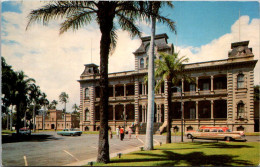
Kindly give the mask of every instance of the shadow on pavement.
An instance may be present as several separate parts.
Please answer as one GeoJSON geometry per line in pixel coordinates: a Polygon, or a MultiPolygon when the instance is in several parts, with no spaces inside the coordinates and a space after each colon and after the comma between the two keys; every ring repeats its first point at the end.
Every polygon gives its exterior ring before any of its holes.
{"type": "Polygon", "coordinates": [[[53,140],[58,140],[60,139],[53,136],[54,135],[40,134],[33,134],[28,136],[26,135],[18,135],[20,136],[16,135],[15,136],[9,135],[2,135],[2,143],[6,143],[21,142],[31,141],[32,142],[41,142],[53,140]]]}
{"type": "Polygon", "coordinates": [[[251,161],[235,159],[238,157],[236,156],[223,154],[221,155],[207,155],[202,152],[193,152],[185,154],[180,154],[169,151],[163,151],[161,152],[165,155],[160,154],[138,153],[134,153],[135,155],[144,156],[149,156],[149,158],[143,158],[145,159],[140,158],[136,159],[120,159],[112,160],[111,163],[125,163],[130,162],[128,163],[140,162],[144,162],[157,161],[157,166],[174,166],[183,164],[187,164],[189,166],[231,166],[235,165],[244,166],[250,166],[254,165],[250,162],[251,161]]]}

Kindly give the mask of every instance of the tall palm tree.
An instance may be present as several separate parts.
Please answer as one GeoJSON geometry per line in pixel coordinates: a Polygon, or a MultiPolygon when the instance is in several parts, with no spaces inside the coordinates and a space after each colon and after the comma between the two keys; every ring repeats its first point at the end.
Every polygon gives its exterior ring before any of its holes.
{"type": "Polygon", "coordinates": [[[55,110],[58,103],[58,101],[54,100],[50,103],[53,105],[53,106],[55,110]]]}
{"type": "MultiPolygon", "coordinates": [[[[150,47],[148,53],[149,62],[148,67],[148,102],[147,121],[146,135],[145,146],[145,150],[152,150],[153,148],[153,131],[154,113],[154,82],[155,84],[154,75],[154,56],[155,58],[154,52],[155,42],[156,22],[156,17],[159,13],[160,8],[161,8],[166,5],[170,7],[170,8],[174,8],[171,2],[149,1],[147,5],[148,5],[148,10],[151,14],[151,20],[152,24],[151,29],[151,34],[150,47]]],[[[168,22],[167,22],[170,28],[170,30],[175,31],[174,21],[170,21],[168,22]]]]}
{"type": "Polygon", "coordinates": [[[76,111],[79,110],[79,108],[77,104],[75,103],[72,107],[72,110],[73,108],[74,112],[78,112],[76,111]]]}
{"type": "Polygon", "coordinates": [[[28,108],[29,101],[28,97],[30,89],[30,85],[36,82],[35,81],[35,80],[31,78],[29,78],[25,75],[23,71],[17,73],[17,79],[15,85],[15,92],[14,96],[17,114],[16,112],[17,119],[16,122],[16,131],[18,135],[19,129],[21,125],[21,119],[23,116],[23,112],[26,112],[27,106],[28,108]]]}
{"type": "MultiPolygon", "coordinates": [[[[116,33],[117,26],[121,27],[123,30],[127,30],[133,38],[135,35],[141,36],[139,29],[135,24],[136,20],[145,18],[147,15],[146,11],[141,7],[140,2],[134,1],[53,1],[39,9],[33,10],[29,15],[29,19],[28,23],[27,28],[34,22],[40,21],[46,26],[50,20],[54,20],[59,18],[66,19],[60,26],[60,35],[70,29],[76,30],[91,23],[94,19],[98,24],[100,29],[101,34],[100,47],[100,95],[100,123],[99,140],[97,162],[107,163],[110,161],[109,154],[108,131],[108,63],[108,59],[110,51],[115,48],[117,36],[116,33]],[[113,23],[117,19],[118,24],[113,23]]],[[[165,22],[169,22],[164,17],[156,16],[159,20],[165,22]]]]}
{"type": "Polygon", "coordinates": [[[34,133],[36,129],[35,128],[35,123],[36,123],[35,119],[36,115],[35,114],[35,109],[38,102],[39,104],[39,99],[41,95],[40,87],[34,84],[32,84],[29,89],[30,89],[30,93],[29,97],[31,102],[33,105],[33,129],[34,133]]]}
{"type": "Polygon", "coordinates": [[[65,122],[65,130],[66,128],[66,103],[68,103],[68,98],[69,98],[68,94],[67,94],[64,92],[62,92],[59,96],[59,98],[60,102],[64,103],[65,107],[64,108],[64,112],[65,118],[64,116],[65,122]]]}
{"type": "Polygon", "coordinates": [[[156,85],[156,90],[158,89],[160,85],[164,83],[164,81],[166,81],[168,90],[167,91],[168,96],[167,97],[168,108],[167,115],[167,132],[166,143],[171,143],[171,129],[170,131],[171,125],[171,116],[172,108],[171,104],[172,92],[172,87],[177,85],[182,78],[184,78],[189,81],[191,80],[188,76],[183,73],[184,67],[183,63],[188,62],[189,59],[184,56],[180,57],[178,57],[178,53],[169,54],[167,53],[161,53],[159,54],[162,56],[162,60],[158,59],[155,62],[156,66],[155,77],[157,78],[161,78],[157,84],[156,85]]]}
{"type": "Polygon", "coordinates": [[[45,118],[47,106],[49,105],[49,100],[48,102],[47,95],[44,93],[42,93],[40,99],[40,105],[43,105],[43,114],[42,112],[43,116],[43,130],[45,130],[45,118]]]}

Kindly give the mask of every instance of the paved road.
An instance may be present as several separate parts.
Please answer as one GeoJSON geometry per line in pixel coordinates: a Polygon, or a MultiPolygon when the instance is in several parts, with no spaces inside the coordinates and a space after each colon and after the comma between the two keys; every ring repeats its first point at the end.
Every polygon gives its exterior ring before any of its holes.
{"type": "MultiPolygon", "coordinates": [[[[86,164],[88,160],[92,159],[95,162],[97,154],[98,139],[98,135],[92,135],[72,136],[59,136],[54,132],[46,132],[34,134],[29,138],[21,140],[5,140],[2,146],[2,162],[4,166],[50,166],[75,165],[79,165],[86,164]]],[[[113,138],[109,140],[110,146],[110,153],[115,155],[119,152],[125,153],[125,152],[139,149],[139,147],[143,146],[143,142],[145,139],[145,135],[139,135],[139,139],[137,139],[132,136],[132,139],[128,139],[128,135],[122,142],[114,136],[113,138]]],[[[154,145],[159,144],[159,142],[165,143],[165,136],[154,135],[154,145]]],[[[255,137],[247,136],[248,141],[259,141],[259,137],[255,137]]],[[[180,136],[172,137],[172,142],[180,142],[180,136]]],[[[190,141],[184,137],[184,141],[190,141]]]]}

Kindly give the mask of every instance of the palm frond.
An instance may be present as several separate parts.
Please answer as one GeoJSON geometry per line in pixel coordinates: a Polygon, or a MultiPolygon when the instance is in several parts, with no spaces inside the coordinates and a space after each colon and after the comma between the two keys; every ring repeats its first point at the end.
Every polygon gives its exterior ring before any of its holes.
{"type": "Polygon", "coordinates": [[[93,16],[92,15],[96,12],[92,11],[84,12],[86,11],[81,11],[77,13],[67,18],[68,19],[64,21],[61,25],[60,30],[60,34],[62,34],[68,30],[72,28],[74,31],[79,29],[79,28],[89,24],[91,23],[92,19],[93,16]]]}

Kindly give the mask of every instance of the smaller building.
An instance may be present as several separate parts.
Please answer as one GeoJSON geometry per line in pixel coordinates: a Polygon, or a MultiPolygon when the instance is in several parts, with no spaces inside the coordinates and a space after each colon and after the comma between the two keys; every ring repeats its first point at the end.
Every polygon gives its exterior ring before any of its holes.
{"type": "MultiPolygon", "coordinates": [[[[48,114],[44,115],[37,115],[36,118],[36,129],[57,129],[57,130],[65,128],[65,114],[63,114],[61,110],[57,110],[56,109],[52,110],[48,110],[48,114]]],[[[67,113],[66,116],[66,128],[75,128],[79,128],[79,117],[76,115],[67,113]]]]}

